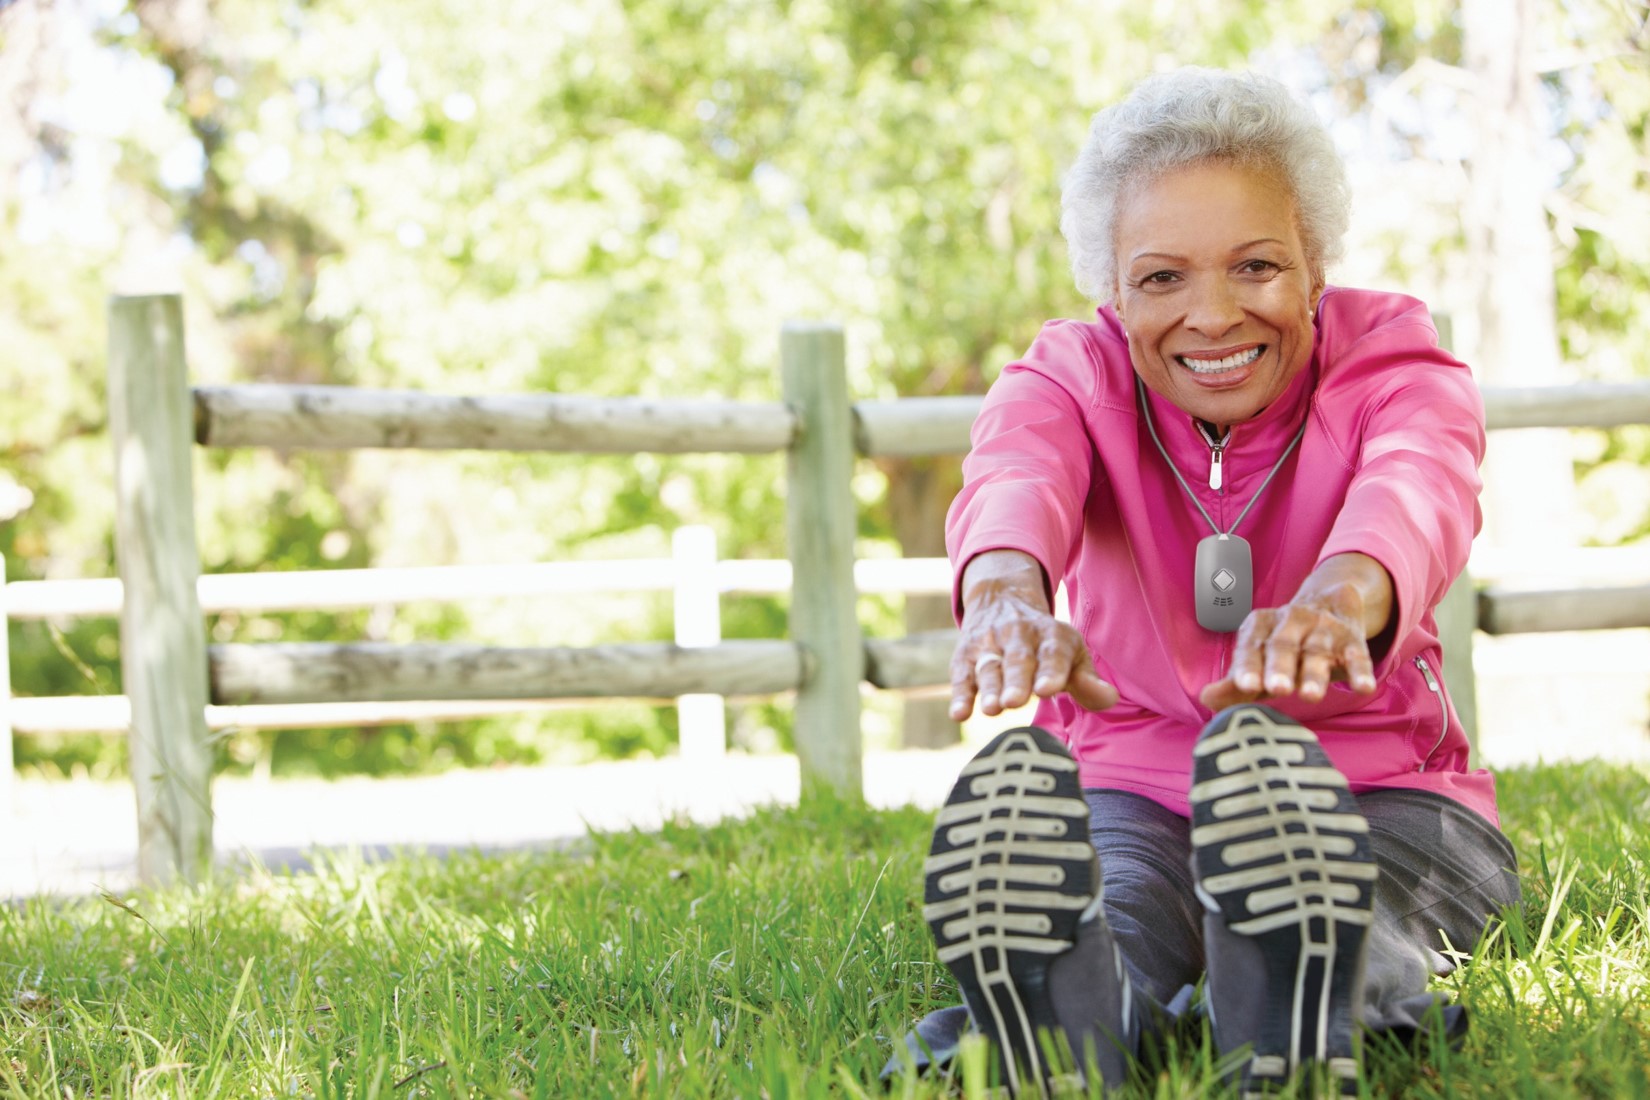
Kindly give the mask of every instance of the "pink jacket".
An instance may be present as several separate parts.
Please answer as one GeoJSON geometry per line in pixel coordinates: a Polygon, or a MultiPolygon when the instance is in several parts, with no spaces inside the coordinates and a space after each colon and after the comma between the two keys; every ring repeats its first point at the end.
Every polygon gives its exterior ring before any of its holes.
{"type": "MultiPolygon", "coordinates": [[[[1425,305],[1401,295],[1329,287],[1320,298],[1313,360],[1283,395],[1253,420],[1235,426],[1224,456],[1224,489],[1209,490],[1210,449],[1187,414],[1147,391],[1163,444],[1214,520],[1227,530],[1306,417],[1305,436],[1237,531],[1253,548],[1256,608],[1286,603],[1312,568],[1331,555],[1356,550],[1379,560],[1393,578],[1397,605],[1394,641],[1376,663],[1377,691],[1362,698],[1336,683],[1318,704],[1287,697],[1271,704],[1314,730],[1355,791],[1394,787],[1436,791],[1497,822],[1493,779],[1486,770],[1467,770],[1468,741],[1444,690],[1433,609],[1464,566],[1480,520],[1477,469],[1485,443],[1481,400],[1468,368],[1440,348],[1425,305]]],[[[1100,674],[1121,692],[1118,705],[1091,714],[1063,695],[1040,703],[1035,721],[1069,741],[1086,786],[1132,791],[1186,815],[1192,744],[1210,715],[1198,693],[1227,670],[1235,635],[1206,632],[1196,621],[1191,584],[1196,543],[1211,532],[1163,461],[1139,413],[1133,373],[1120,323],[1108,306],[1093,323],[1050,321],[1023,358],[1006,366],[985,400],[964,465],[965,485],[947,516],[947,545],[958,578],[972,556],[998,547],[1024,551],[1066,585],[1074,625],[1087,640],[1100,674]]]]}

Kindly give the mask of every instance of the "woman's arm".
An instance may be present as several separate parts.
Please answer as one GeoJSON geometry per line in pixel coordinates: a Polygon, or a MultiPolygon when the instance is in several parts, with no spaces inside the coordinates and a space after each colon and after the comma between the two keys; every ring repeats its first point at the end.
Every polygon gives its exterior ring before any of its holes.
{"type": "Polygon", "coordinates": [[[1317,402],[1330,421],[1339,421],[1342,456],[1356,462],[1356,471],[1315,568],[1284,607],[1255,612],[1243,625],[1227,676],[1204,689],[1200,700],[1212,709],[1269,694],[1321,699],[1330,680],[1344,679],[1360,694],[1375,690],[1375,677],[1432,610],[1464,566],[1479,522],[1477,469],[1484,449],[1483,406],[1469,369],[1439,347],[1424,305],[1415,300],[1355,293],[1327,300],[1319,319],[1321,341],[1347,345],[1321,383],[1317,402]],[[1371,307],[1383,314],[1371,328],[1371,307]]]}
{"type": "Polygon", "coordinates": [[[953,656],[951,718],[961,721],[972,712],[977,695],[982,712],[991,716],[1026,702],[1033,691],[1047,697],[1068,689],[1083,706],[1110,706],[1117,694],[1099,679],[1079,634],[1049,614],[1054,587],[1079,541],[1088,496],[1099,476],[1084,411],[1094,404],[1098,373],[1080,324],[1058,320],[1045,326],[1024,357],[1006,366],[988,394],[972,429],[972,449],[963,462],[964,485],[948,512],[946,542],[954,566],[953,607],[964,634],[953,656]]]}
{"type": "Polygon", "coordinates": [[[1074,628],[1053,618],[1045,595],[1047,585],[1041,565],[1032,556],[1018,550],[1001,549],[982,552],[967,562],[961,579],[962,636],[951,663],[952,696],[949,717],[960,722],[972,713],[977,694],[981,712],[992,716],[1027,703],[1032,693],[1045,698],[1067,691],[1080,705],[1092,710],[1107,708],[1118,700],[1117,690],[1098,676],[1085,642],[1074,628]]]}
{"type": "Polygon", "coordinates": [[[1360,695],[1374,692],[1376,684],[1369,642],[1389,628],[1395,607],[1393,582],[1383,566],[1366,554],[1351,552],[1328,557],[1308,576],[1292,599],[1282,607],[1254,610],[1239,630],[1227,676],[1204,688],[1199,700],[1212,710],[1269,696],[1298,695],[1309,702],[1322,699],[1331,681],[1345,681],[1360,695]]]}

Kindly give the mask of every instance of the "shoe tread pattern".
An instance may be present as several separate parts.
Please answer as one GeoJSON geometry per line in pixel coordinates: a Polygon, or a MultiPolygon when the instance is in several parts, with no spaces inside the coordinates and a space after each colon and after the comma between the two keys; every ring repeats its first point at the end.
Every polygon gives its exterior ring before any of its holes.
{"type": "Polygon", "coordinates": [[[1335,769],[1313,734],[1272,709],[1257,705],[1228,711],[1227,721],[1206,730],[1194,749],[1192,840],[1199,889],[1207,902],[1217,907],[1229,931],[1256,940],[1267,962],[1268,1000],[1263,1020],[1252,1023],[1254,1052],[1243,1074],[1246,1093],[1288,1080],[1304,1063],[1324,1064],[1347,1094],[1356,1094],[1355,1019],[1359,958],[1372,915],[1375,868],[1367,828],[1342,774],[1335,769]]]}
{"type": "Polygon", "coordinates": [[[1089,837],[1089,813],[1075,763],[1062,743],[1042,729],[1026,727],[1001,733],[966,765],[938,816],[925,871],[924,915],[933,933],[940,957],[955,975],[976,1022],[1004,1053],[1004,1072],[1011,1090],[1020,1090],[1022,1068],[1040,1089],[1046,1074],[1039,1032],[1055,1033],[1058,1023],[1048,994],[1047,969],[1054,956],[1072,949],[1079,920],[1095,901],[1099,888],[1096,858],[1089,837]]]}

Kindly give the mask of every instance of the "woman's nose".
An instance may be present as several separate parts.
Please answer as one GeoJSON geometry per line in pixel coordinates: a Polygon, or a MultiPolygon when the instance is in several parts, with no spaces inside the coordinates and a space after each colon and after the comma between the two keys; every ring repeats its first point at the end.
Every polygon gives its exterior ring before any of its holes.
{"type": "Polygon", "coordinates": [[[1197,287],[1185,320],[1185,326],[1206,337],[1214,338],[1225,334],[1240,324],[1244,317],[1244,312],[1236,296],[1224,280],[1208,280],[1197,287]]]}

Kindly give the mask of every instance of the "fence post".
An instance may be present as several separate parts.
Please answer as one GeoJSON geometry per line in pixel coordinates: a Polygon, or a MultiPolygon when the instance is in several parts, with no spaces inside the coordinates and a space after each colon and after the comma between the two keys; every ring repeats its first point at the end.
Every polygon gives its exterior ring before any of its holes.
{"type": "Polygon", "coordinates": [[[791,322],[782,329],[781,356],[783,397],[799,417],[799,435],[787,455],[787,535],[793,570],[790,610],[790,635],[809,652],[808,673],[795,702],[795,738],[804,796],[821,784],[855,800],[863,796],[860,686],[864,673],[864,646],[857,616],[853,563],[857,513],[850,486],[854,457],[854,434],[847,388],[844,338],[840,325],[791,322]]]}
{"type": "Polygon", "coordinates": [[[0,554],[0,822],[4,822],[15,811],[14,795],[15,766],[11,715],[11,683],[9,661],[9,619],[5,586],[7,581],[5,557],[0,554]]]}
{"type": "MultiPolygon", "coordinates": [[[[714,531],[709,526],[693,525],[678,528],[671,539],[675,569],[674,604],[674,640],[679,647],[701,647],[720,643],[720,595],[715,568],[717,550],[714,531]]],[[[688,760],[712,760],[726,754],[726,722],[724,700],[720,695],[694,693],[677,698],[680,756],[688,760]]]]}
{"type": "MultiPolygon", "coordinates": [[[[1444,663],[1443,674],[1446,689],[1464,729],[1472,756],[1476,759],[1478,752],[1476,682],[1472,651],[1478,615],[1475,586],[1469,570],[1464,568],[1435,609],[1435,618],[1444,663]]],[[[1453,353],[1453,318],[1449,313],[1439,312],[1433,316],[1440,347],[1453,353]]]]}
{"type": "Polygon", "coordinates": [[[1476,684],[1472,653],[1474,632],[1477,625],[1478,604],[1474,583],[1469,570],[1464,568],[1434,611],[1443,658],[1443,675],[1446,689],[1464,728],[1474,759],[1478,752],[1476,684]]]}
{"type": "Polygon", "coordinates": [[[108,400],[111,433],[115,449],[116,553],[125,596],[120,621],[123,686],[131,707],[129,746],[138,818],[138,867],[144,881],[197,880],[208,871],[212,857],[211,760],[204,710],[207,701],[205,631],[196,589],[200,570],[193,511],[191,456],[194,436],[192,403],[185,365],[181,298],[177,294],[110,299],[108,400]]]}

